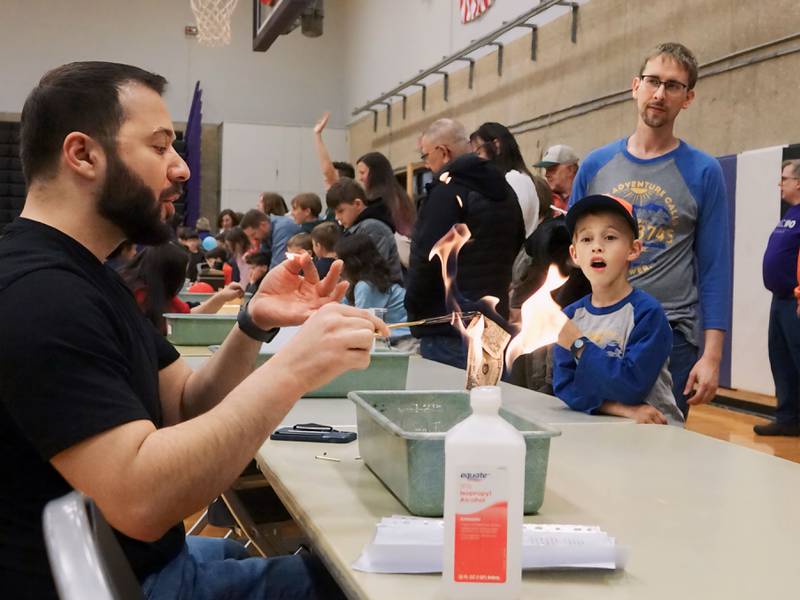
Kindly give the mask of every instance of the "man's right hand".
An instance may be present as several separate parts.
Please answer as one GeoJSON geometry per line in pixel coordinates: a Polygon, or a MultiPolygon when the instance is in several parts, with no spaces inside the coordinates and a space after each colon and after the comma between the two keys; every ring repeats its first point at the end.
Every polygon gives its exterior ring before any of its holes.
{"type": "Polygon", "coordinates": [[[330,114],[329,112],[325,112],[320,119],[316,124],[314,128],[314,132],[316,135],[320,135],[326,126],[329,118],[330,114]]]}
{"type": "Polygon", "coordinates": [[[312,390],[320,387],[348,370],[368,368],[370,360],[370,354],[376,333],[388,337],[390,333],[384,322],[362,309],[335,303],[331,303],[322,307],[306,321],[296,334],[269,362],[291,373],[299,388],[312,390]]]}

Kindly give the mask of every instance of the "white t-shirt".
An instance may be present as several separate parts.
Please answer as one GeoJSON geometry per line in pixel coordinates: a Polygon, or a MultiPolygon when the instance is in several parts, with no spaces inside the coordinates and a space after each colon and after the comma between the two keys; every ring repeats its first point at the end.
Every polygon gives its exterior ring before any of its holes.
{"type": "Polygon", "coordinates": [[[512,170],[507,172],[505,176],[508,183],[516,193],[521,209],[524,221],[526,239],[535,230],[538,224],[538,217],[540,201],[535,186],[531,177],[516,170],[512,170]]]}

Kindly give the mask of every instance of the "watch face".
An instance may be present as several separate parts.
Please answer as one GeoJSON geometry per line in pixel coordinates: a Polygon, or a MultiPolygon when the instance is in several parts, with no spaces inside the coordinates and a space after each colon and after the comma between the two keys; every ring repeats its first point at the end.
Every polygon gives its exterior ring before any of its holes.
{"type": "Polygon", "coordinates": [[[584,340],[581,338],[579,338],[574,341],[573,345],[575,349],[579,349],[583,347],[584,345],[584,340]]]}

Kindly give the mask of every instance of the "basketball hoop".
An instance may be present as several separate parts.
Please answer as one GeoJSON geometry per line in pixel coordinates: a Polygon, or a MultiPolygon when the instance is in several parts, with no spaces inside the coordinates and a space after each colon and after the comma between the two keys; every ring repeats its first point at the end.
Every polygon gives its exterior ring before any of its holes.
{"type": "Polygon", "coordinates": [[[231,20],[232,14],[239,0],[190,0],[192,10],[196,18],[198,33],[198,43],[208,46],[217,46],[228,45],[231,40],[231,20]]]}

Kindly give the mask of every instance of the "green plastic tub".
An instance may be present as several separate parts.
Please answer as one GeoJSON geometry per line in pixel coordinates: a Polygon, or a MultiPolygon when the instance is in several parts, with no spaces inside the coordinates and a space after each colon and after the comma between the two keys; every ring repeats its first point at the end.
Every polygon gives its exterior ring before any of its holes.
{"type": "MultiPolygon", "coordinates": [[[[368,368],[364,370],[349,371],[341,375],[329,383],[315,390],[308,392],[304,397],[339,398],[346,398],[352,390],[405,390],[406,384],[410,353],[391,350],[376,350],[371,353],[370,364],[368,368]]],[[[257,365],[261,365],[274,355],[274,351],[262,349],[257,358],[257,365]]]]}
{"type": "Polygon", "coordinates": [[[209,314],[195,314],[167,313],[163,315],[167,322],[167,338],[173,345],[194,346],[205,346],[222,343],[237,321],[237,315],[209,314]]]}
{"type": "MultiPolygon", "coordinates": [[[[360,454],[366,465],[413,515],[429,517],[441,517],[443,513],[444,481],[444,437],[450,428],[471,414],[468,392],[462,391],[354,391],[347,395],[356,405],[356,411],[360,454]]],[[[551,438],[560,435],[559,431],[539,425],[501,409],[500,415],[523,433],[526,444],[524,513],[537,513],[543,501],[551,438]]]]}

